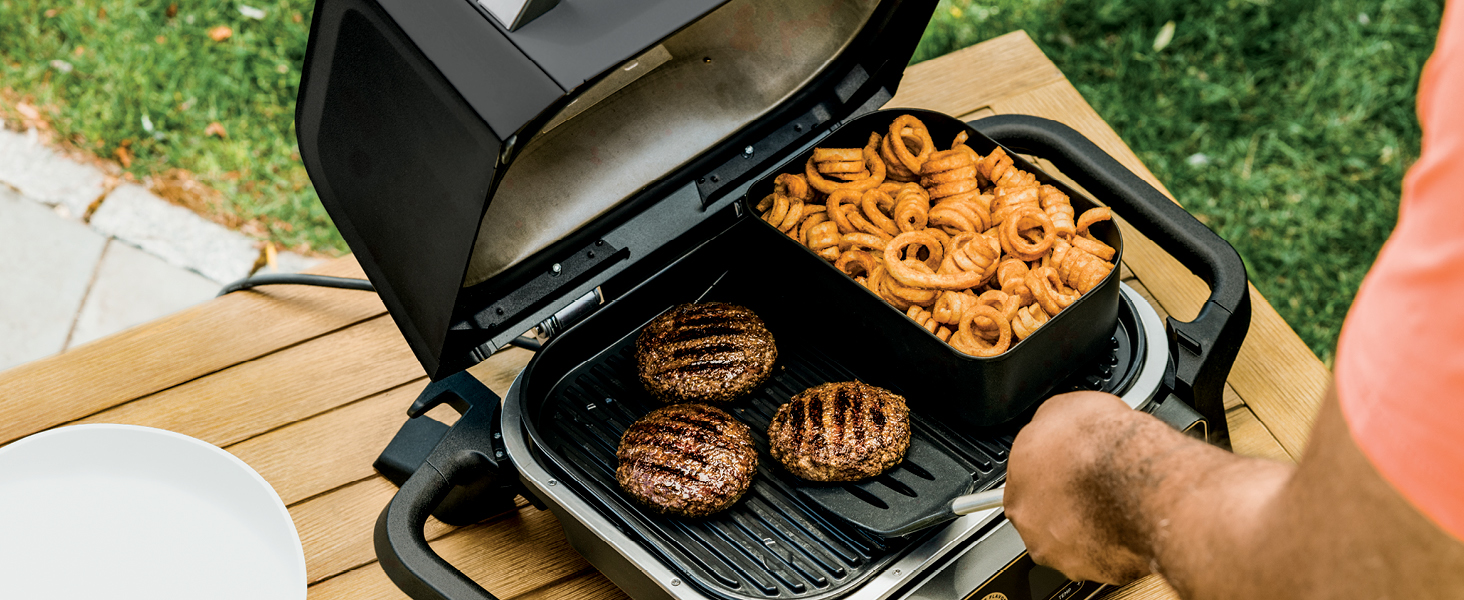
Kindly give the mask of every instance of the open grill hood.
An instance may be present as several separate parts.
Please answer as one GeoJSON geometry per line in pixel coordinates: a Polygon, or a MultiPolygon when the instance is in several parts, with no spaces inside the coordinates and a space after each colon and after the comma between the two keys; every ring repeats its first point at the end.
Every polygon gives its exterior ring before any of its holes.
{"type": "Polygon", "coordinates": [[[568,0],[512,33],[471,0],[318,0],[297,110],[300,152],[320,198],[428,374],[436,379],[465,368],[612,276],[645,261],[654,251],[716,214],[744,190],[748,179],[849,116],[878,107],[892,95],[936,2],[929,0],[638,0],[615,3],[568,0]]]}

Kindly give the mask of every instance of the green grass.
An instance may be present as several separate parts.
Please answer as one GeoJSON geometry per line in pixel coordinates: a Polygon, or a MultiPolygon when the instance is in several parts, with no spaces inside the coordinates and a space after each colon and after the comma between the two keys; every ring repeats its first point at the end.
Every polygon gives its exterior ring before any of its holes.
{"type": "MultiPolygon", "coordinates": [[[[1444,3],[1440,0],[1221,0],[1202,2],[1171,0],[943,0],[917,52],[917,62],[1017,29],[1025,29],[1181,201],[1240,250],[1255,283],[1318,355],[1329,361],[1343,317],[1363,276],[1394,223],[1402,176],[1419,151],[1414,95],[1420,70],[1432,46],[1444,3]],[[1169,20],[1177,26],[1168,47],[1155,51],[1154,38],[1169,20]]],[[[108,158],[123,144],[137,157],[128,171],[140,178],[182,168],[223,194],[218,211],[262,226],[266,236],[284,245],[334,253],[347,250],[319,205],[299,160],[293,130],[294,104],[313,3],[307,0],[245,0],[266,13],[262,20],[244,17],[232,1],[178,2],[175,16],[168,15],[173,0],[0,0],[0,87],[45,109],[57,133],[70,143],[108,158]],[[233,28],[233,37],[215,43],[207,31],[220,24],[233,28]],[[204,134],[215,120],[229,132],[226,140],[204,134]]]]}
{"type": "Polygon", "coordinates": [[[241,3],[266,10],[264,20],[242,16],[235,2],[156,0],[0,0],[0,85],[46,109],[57,133],[75,145],[108,159],[124,143],[135,157],[128,171],[139,178],[177,168],[193,172],[199,180],[223,193],[221,211],[262,229],[272,239],[286,246],[340,252],[346,249],[316,197],[298,157],[293,126],[294,103],[308,35],[311,0],[274,0],[241,3]],[[208,29],[218,26],[231,27],[233,36],[219,43],[209,38],[208,29]],[[205,130],[215,121],[225,127],[227,138],[206,135],[205,130]],[[169,17],[169,5],[176,5],[176,15],[169,17]]]}
{"type": "Polygon", "coordinates": [[[987,2],[944,0],[917,51],[917,62],[1017,29],[1024,29],[1186,207],[1232,243],[1245,259],[1251,279],[1315,353],[1330,363],[1342,321],[1360,282],[1395,223],[1402,178],[1417,155],[1421,137],[1416,120],[1415,94],[1421,68],[1432,49],[1443,6],[1443,1],[1279,0],[1222,1],[1002,0],[987,2]],[[1171,43],[1155,51],[1155,38],[1169,20],[1176,23],[1171,43]]]}

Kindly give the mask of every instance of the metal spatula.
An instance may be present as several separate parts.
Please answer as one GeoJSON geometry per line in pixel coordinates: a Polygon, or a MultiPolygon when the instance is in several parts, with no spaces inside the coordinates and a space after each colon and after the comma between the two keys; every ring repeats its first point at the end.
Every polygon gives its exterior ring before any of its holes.
{"type": "Polygon", "coordinates": [[[959,516],[1002,506],[1003,501],[1004,487],[1000,487],[986,491],[960,496],[951,501],[944,511],[930,514],[889,533],[891,537],[905,536],[927,528],[953,520],[959,516]]]}

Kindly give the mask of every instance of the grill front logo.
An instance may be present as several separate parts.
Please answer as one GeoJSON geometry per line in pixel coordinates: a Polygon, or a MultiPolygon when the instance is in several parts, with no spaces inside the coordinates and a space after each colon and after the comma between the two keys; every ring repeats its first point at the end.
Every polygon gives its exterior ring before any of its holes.
{"type": "Polygon", "coordinates": [[[995,592],[987,595],[982,598],[982,600],[1008,600],[1008,597],[1004,594],[999,592],[995,592]]]}

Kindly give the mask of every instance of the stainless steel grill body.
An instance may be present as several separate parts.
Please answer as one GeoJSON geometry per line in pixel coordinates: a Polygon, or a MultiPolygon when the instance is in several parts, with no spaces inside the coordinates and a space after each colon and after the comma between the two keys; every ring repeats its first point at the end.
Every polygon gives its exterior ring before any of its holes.
{"type": "MultiPolygon", "coordinates": [[[[630,536],[603,514],[603,509],[588,501],[549,469],[523,429],[525,392],[522,377],[512,385],[503,405],[504,444],[525,486],[548,505],[560,520],[570,544],[618,586],[638,600],[662,599],[695,600],[715,598],[684,579],[684,575],[630,536]]],[[[962,556],[982,551],[979,547],[965,550],[973,542],[981,544],[1005,521],[997,508],[964,516],[900,551],[898,556],[844,597],[861,600],[880,600],[898,596],[959,551],[962,556]]],[[[1142,357],[1137,377],[1121,398],[1132,407],[1145,410],[1158,394],[1166,360],[1164,330],[1158,315],[1137,292],[1123,284],[1122,293],[1132,307],[1147,350],[1142,357]]],[[[1010,545],[991,542],[997,552],[1010,552],[1010,545]]],[[[983,581],[977,573],[965,575],[965,579],[983,581]]]]}

